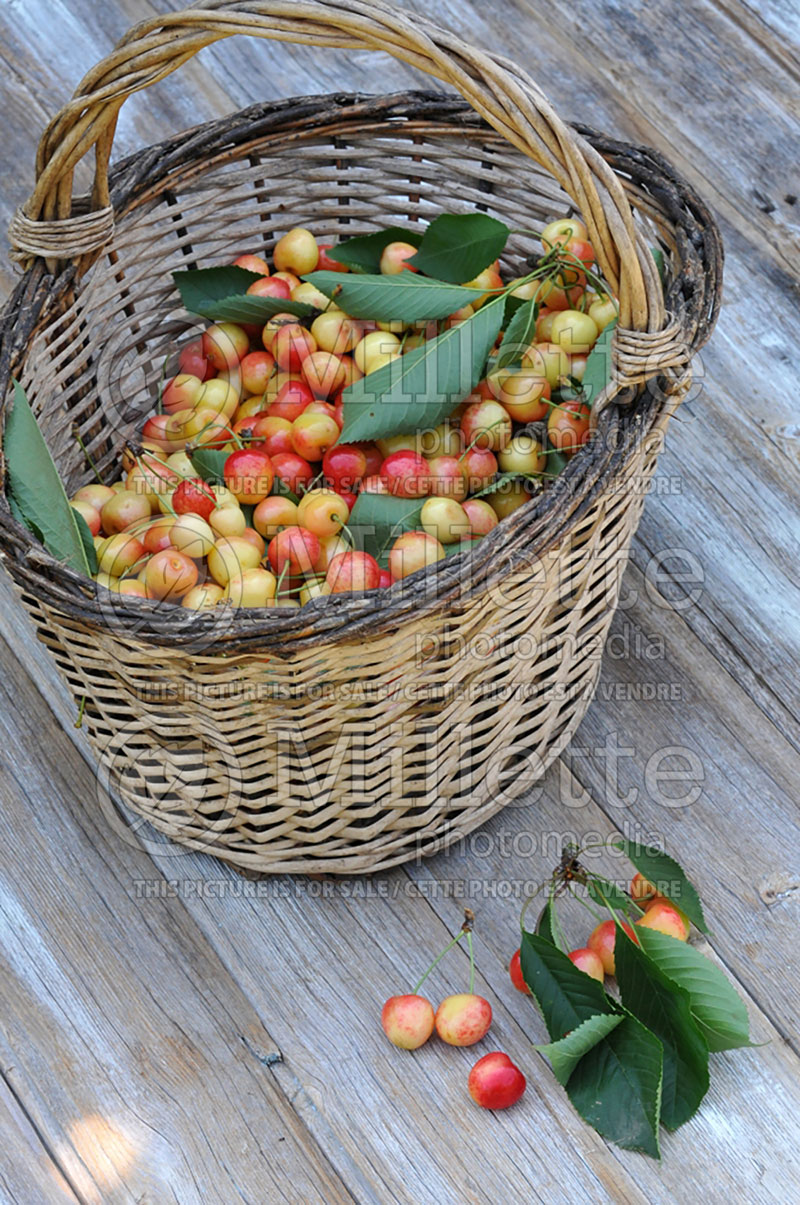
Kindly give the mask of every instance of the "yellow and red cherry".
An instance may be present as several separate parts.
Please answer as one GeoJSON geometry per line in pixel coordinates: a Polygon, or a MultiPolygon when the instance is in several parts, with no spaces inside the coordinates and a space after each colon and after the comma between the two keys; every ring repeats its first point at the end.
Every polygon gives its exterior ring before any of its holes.
{"type": "Polygon", "coordinates": [[[509,965],[509,973],[512,983],[517,990],[525,994],[532,994],[531,990],[525,981],[522,973],[521,964],[521,952],[519,948],[512,956],[509,965]]]}
{"type": "Polygon", "coordinates": [[[199,477],[181,480],[171,497],[171,504],[177,514],[194,513],[200,516],[207,521],[217,504],[215,496],[210,486],[199,477]]]}
{"type": "Polygon", "coordinates": [[[432,457],[428,461],[428,479],[427,492],[433,495],[452,498],[457,501],[464,499],[468,492],[467,470],[464,461],[455,455],[444,454],[432,457]]]}
{"type": "Polygon", "coordinates": [[[290,272],[302,276],[312,272],[317,268],[319,257],[319,250],[316,239],[312,232],[302,227],[295,227],[277,241],[273,253],[273,262],[277,271],[290,272]]]}
{"type": "Polygon", "coordinates": [[[178,362],[181,374],[193,375],[203,382],[214,375],[214,367],[208,360],[203,350],[202,336],[186,344],[180,351],[178,357],[178,362]]]}
{"type": "Polygon", "coordinates": [[[504,375],[497,399],[502,404],[513,421],[523,423],[540,421],[546,417],[549,409],[547,404],[551,394],[551,387],[545,377],[537,376],[528,371],[522,370],[504,375]]]}
{"type": "Polygon", "coordinates": [[[428,492],[430,476],[428,462],[416,452],[409,449],[404,449],[392,453],[385,458],[380,469],[380,475],[387,485],[388,492],[398,497],[412,498],[423,497],[428,492]]]}
{"type": "Polygon", "coordinates": [[[168,548],[154,554],[147,563],[145,575],[145,583],[148,596],[155,599],[173,602],[177,601],[196,585],[198,577],[198,568],[194,561],[187,555],[175,549],[168,548]]]}
{"type": "MultiPolygon", "coordinates": [[[[336,444],[325,452],[322,461],[322,468],[328,480],[337,491],[354,492],[367,474],[367,457],[362,448],[352,444],[336,444]]],[[[378,452],[378,471],[383,460],[378,452]]]]}
{"type": "Polygon", "coordinates": [[[577,400],[570,400],[561,403],[552,409],[548,419],[547,427],[548,437],[552,446],[566,455],[572,455],[577,449],[588,441],[590,434],[590,411],[587,405],[577,400]]]}
{"type": "Polygon", "coordinates": [[[388,244],[381,254],[379,267],[381,274],[394,275],[406,270],[417,272],[418,268],[408,262],[417,252],[418,248],[409,243],[402,241],[395,241],[388,244]]]}
{"type": "Polygon", "coordinates": [[[399,1049],[414,1050],[422,1046],[430,1037],[434,1028],[434,1010],[429,1001],[415,993],[391,997],[384,1004],[381,1015],[381,1023],[388,1040],[399,1049]]]}
{"type": "Polygon", "coordinates": [[[306,407],[314,401],[313,392],[305,381],[298,379],[285,382],[278,391],[274,399],[269,403],[268,412],[270,416],[283,418],[291,423],[303,413],[306,407]]]}
{"type": "Polygon", "coordinates": [[[290,373],[299,373],[306,358],[317,350],[317,345],[312,335],[298,321],[291,324],[282,325],[273,338],[270,350],[280,368],[290,373]]]}
{"type": "Polygon", "coordinates": [[[279,576],[284,572],[303,575],[313,573],[318,567],[321,555],[319,537],[297,525],[285,528],[277,533],[271,540],[267,549],[267,554],[272,571],[279,576]]]}
{"type": "Polygon", "coordinates": [[[494,450],[500,450],[506,447],[512,435],[512,423],[508,413],[498,401],[486,399],[469,403],[461,417],[460,426],[466,445],[494,450]]]}
{"type": "Polygon", "coordinates": [[[256,531],[263,537],[270,539],[284,528],[298,525],[298,507],[292,500],[285,496],[279,495],[271,495],[260,502],[255,508],[253,515],[253,525],[256,531]]]}
{"type": "Polygon", "coordinates": [[[577,968],[601,983],[604,981],[604,967],[599,955],[593,950],[587,947],[582,947],[568,953],[568,957],[577,968]]]}
{"type": "Polygon", "coordinates": [[[249,421],[253,438],[257,440],[270,457],[279,453],[292,452],[293,448],[291,436],[292,422],[286,419],[270,413],[262,413],[249,421]]]}
{"type": "Polygon", "coordinates": [[[446,997],[437,1008],[435,1016],[435,1027],[438,1034],[447,1044],[455,1046],[470,1046],[481,1040],[489,1030],[492,1019],[492,1009],[488,1001],[474,993],[460,993],[446,997]]]}
{"type": "Polygon", "coordinates": [[[349,550],[333,557],[326,571],[326,582],[329,586],[331,593],[338,593],[376,589],[380,583],[380,569],[377,562],[369,553],[356,550],[349,550]]]}
{"type": "Polygon", "coordinates": [[[402,533],[395,541],[389,555],[389,568],[393,581],[398,581],[421,569],[426,568],[444,558],[446,554],[444,547],[438,539],[423,530],[402,533]]]}
{"type": "Polygon", "coordinates": [[[330,414],[315,412],[309,407],[292,422],[291,438],[294,452],[305,460],[315,462],[322,460],[325,453],[338,439],[340,431],[337,421],[330,414]]]}
{"type": "Polygon", "coordinates": [[[291,289],[288,281],[272,276],[262,278],[249,285],[246,291],[248,295],[255,296],[268,297],[278,300],[289,300],[291,296],[291,289]]]}
{"type": "Polygon", "coordinates": [[[242,327],[232,323],[219,323],[211,326],[205,331],[202,337],[203,354],[216,371],[236,368],[249,348],[249,339],[242,327]]]}
{"type": "Polygon", "coordinates": [[[476,446],[465,452],[461,458],[466,474],[468,492],[473,493],[491,484],[498,471],[498,463],[496,455],[491,449],[476,446]]]}
{"type": "Polygon", "coordinates": [[[264,277],[270,276],[270,269],[266,260],[257,254],[247,253],[240,256],[233,261],[235,266],[242,268],[248,271],[256,273],[264,277]]]}
{"type": "Polygon", "coordinates": [[[300,495],[307,489],[316,474],[316,470],[309,461],[294,452],[288,453],[279,453],[271,457],[273,469],[276,477],[295,495],[300,495]]]}
{"type": "Polygon", "coordinates": [[[481,537],[489,533],[499,522],[498,518],[491,506],[484,499],[466,498],[461,504],[469,523],[469,530],[472,535],[481,537]]]}
{"type": "Polygon", "coordinates": [[[259,502],[270,493],[274,479],[273,465],[270,457],[262,448],[253,447],[238,449],[231,453],[225,461],[223,468],[223,476],[226,486],[242,504],[254,504],[259,502]]]}

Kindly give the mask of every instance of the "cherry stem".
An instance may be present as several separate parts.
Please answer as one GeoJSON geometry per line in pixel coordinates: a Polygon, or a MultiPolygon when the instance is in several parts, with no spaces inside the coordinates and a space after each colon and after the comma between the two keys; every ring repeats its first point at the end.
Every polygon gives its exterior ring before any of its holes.
{"type": "Polygon", "coordinates": [[[451,949],[460,942],[465,933],[463,928],[459,932],[448,944],[434,960],[412,990],[412,994],[416,995],[423,983],[438,964],[451,949]]]}
{"type": "Polygon", "coordinates": [[[473,994],[474,990],[475,976],[475,966],[472,931],[468,929],[466,933],[470,964],[469,995],[473,994]]]}
{"type": "Polygon", "coordinates": [[[288,558],[284,563],[279,575],[276,587],[275,598],[279,595],[282,583],[289,569],[289,562],[288,558]]]}
{"type": "Polygon", "coordinates": [[[78,429],[74,426],[73,433],[83,453],[85,458],[93,472],[99,484],[103,485],[105,484],[90,453],[85,445],[78,429]]]}
{"type": "Polygon", "coordinates": [[[602,914],[593,907],[574,890],[574,885],[570,883],[569,886],[569,890],[572,897],[590,912],[596,920],[602,920],[602,914]]]}

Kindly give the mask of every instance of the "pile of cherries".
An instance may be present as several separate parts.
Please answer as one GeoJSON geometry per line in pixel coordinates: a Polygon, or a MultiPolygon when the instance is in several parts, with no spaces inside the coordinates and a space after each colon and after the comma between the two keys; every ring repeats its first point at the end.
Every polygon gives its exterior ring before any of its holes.
{"type": "MultiPolygon", "coordinates": [[[[542,237],[545,250],[559,244],[577,265],[571,273],[524,283],[513,293],[540,303],[534,341],[522,351],[521,366],[490,372],[437,428],[358,443],[339,443],[343,422],[342,390],[471,315],[504,285],[496,262],[467,285],[487,290],[478,300],[439,322],[407,324],[355,320],[302,277],[317,269],[348,271],[303,227],[288,232],[275,246],[272,266],[261,255],[242,255],[235,264],[259,275],[247,293],[314,306],[313,320],[279,312],[262,326],[215,323],[179,350],[176,374],[164,383],[157,410],[144,423],[139,446],[125,448],[118,482],[83,486],[71,500],[95,537],[99,584],[117,593],[202,609],[225,604],[248,607],[298,607],[320,595],[385,588],[446,556],[446,546],[480,539],[530,497],[531,479],[546,477],[549,449],[571,456],[589,436],[589,409],[580,399],[552,402],[551,395],[567,381],[581,381],[588,354],[602,329],[617,315],[615,301],[589,287],[583,270],[595,258],[581,222],[572,218],[549,224],[542,237]],[[357,497],[366,492],[422,500],[418,529],[401,533],[386,550],[384,563],[356,547],[348,522],[357,497]],[[222,485],[210,485],[199,475],[190,457],[198,449],[225,450],[222,485]],[[482,495],[501,473],[521,475],[504,490],[482,495]],[[546,427],[546,438],[529,425],[546,427]]],[[[413,272],[411,244],[393,242],[382,252],[381,273],[413,272]]]]}

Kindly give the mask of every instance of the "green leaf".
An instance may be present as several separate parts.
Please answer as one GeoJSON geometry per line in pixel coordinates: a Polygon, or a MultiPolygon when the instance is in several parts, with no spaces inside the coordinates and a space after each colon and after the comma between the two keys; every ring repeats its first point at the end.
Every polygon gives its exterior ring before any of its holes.
{"type": "Polygon", "coordinates": [[[301,500],[283,481],[282,479],[276,476],[274,479],[271,493],[274,495],[280,495],[288,498],[296,504],[301,500]]]}
{"type": "Polygon", "coordinates": [[[180,293],[184,306],[188,311],[212,320],[239,323],[264,323],[277,313],[290,313],[301,318],[318,313],[315,308],[307,304],[277,298],[246,295],[247,288],[261,277],[257,274],[235,266],[214,267],[214,268],[172,272],[173,280],[180,293]]]}
{"type": "Polygon", "coordinates": [[[550,1038],[555,1041],[564,1037],[582,1023],[597,1014],[615,1011],[601,984],[577,968],[566,955],[547,939],[534,933],[523,932],[520,958],[523,977],[535,996],[543,1014],[550,1038]]]}
{"type": "Polygon", "coordinates": [[[451,413],[457,404],[467,396],[481,378],[487,355],[497,336],[502,315],[502,304],[489,304],[484,306],[472,317],[352,384],[343,392],[344,420],[341,440],[346,443],[433,428],[451,413]]]}
{"type": "Polygon", "coordinates": [[[636,944],[627,938],[618,923],[616,927],[615,958],[616,977],[623,1005],[661,1041],[664,1053],[661,1111],[663,1124],[672,1131],[688,1121],[696,1112],[709,1087],[709,1052],[707,1043],[692,1015],[689,994],[674,981],[636,944]]]}
{"type": "Polygon", "coordinates": [[[422,233],[397,227],[390,227],[368,235],[356,236],[330,248],[327,252],[329,258],[350,268],[367,273],[379,273],[381,255],[387,245],[396,241],[402,241],[418,247],[422,239],[422,233]]]}
{"type": "Polygon", "coordinates": [[[552,1042],[565,1038],[587,1021],[598,1016],[622,1016],[618,1024],[592,1046],[575,1065],[566,1086],[569,1097],[577,1111],[604,1136],[624,1147],[639,1150],[658,1157],[658,1127],[663,1053],[659,1040],[607,996],[601,984],[575,967],[568,957],[540,936],[524,931],[521,947],[521,967],[524,979],[532,991],[541,1010],[552,1042]]]}
{"type": "Polygon", "coordinates": [[[666,287],[666,272],[664,255],[662,250],[657,247],[650,247],[651,253],[655,261],[663,289],[666,287]]]}
{"type": "Polygon", "coordinates": [[[748,1013],[744,1003],[723,972],[708,958],[693,946],[657,931],[639,927],[637,931],[643,950],[674,983],[685,990],[688,995],[691,1012],[710,1050],[716,1052],[750,1045],[748,1013]]]}
{"type": "Polygon", "coordinates": [[[585,401],[590,407],[611,380],[612,363],[611,344],[613,332],[617,324],[617,319],[615,318],[604,328],[589,354],[581,384],[585,401]]]}
{"type": "Polygon", "coordinates": [[[419,250],[410,262],[427,276],[455,283],[470,281],[493,262],[503,251],[510,232],[505,224],[485,214],[476,213],[460,215],[441,215],[431,222],[423,235],[419,250]]]}
{"type": "Polygon", "coordinates": [[[589,879],[586,886],[590,897],[603,907],[609,904],[613,908],[638,917],[639,913],[633,909],[630,897],[613,883],[598,877],[594,879],[589,879]]]}
{"type": "Polygon", "coordinates": [[[90,573],[93,575],[97,573],[98,569],[98,562],[96,550],[93,537],[87,522],[79,512],[75,511],[76,521],[80,537],[82,542],[90,573]]]}
{"type": "Polygon", "coordinates": [[[661,894],[675,903],[703,934],[709,932],[698,893],[678,863],[671,857],[653,848],[631,841],[623,840],[614,844],[615,848],[622,850],[636,868],[657,890],[661,894]]]}
{"type": "Polygon", "coordinates": [[[415,530],[420,527],[420,514],[424,499],[397,498],[390,495],[361,492],[358,496],[351,513],[348,526],[362,549],[378,559],[391,545],[396,538],[405,531],[415,530]]]}
{"type": "Polygon", "coordinates": [[[230,453],[219,449],[211,449],[202,447],[197,449],[190,454],[190,460],[198,475],[206,482],[213,484],[222,484],[224,480],[224,465],[230,453]]]}
{"type": "Polygon", "coordinates": [[[377,321],[399,321],[410,322],[443,318],[483,295],[481,290],[468,289],[438,280],[431,280],[408,271],[395,275],[356,275],[342,274],[331,271],[317,271],[303,278],[333,300],[350,316],[377,321]]]}
{"type": "Polygon", "coordinates": [[[533,1047],[538,1051],[546,1055],[550,1062],[556,1079],[565,1087],[579,1060],[592,1049],[615,1028],[624,1021],[623,1013],[594,1014],[565,1037],[554,1042],[533,1047]]]}
{"type": "Polygon", "coordinates": [[[595,1045],[577,1064],[567,1084],[569,1098],[579,1114],[605,1138],[624,1148],[639,1151],[655,1158],[660,1158],[658,1137],[663,1059],[663,1048],[658,1038],[629,1013],[624,1013],[621,1023],[595,1045]]]}
{"type": "Polygon", "coordinates": [[[569,459],[556,449],[548,449],[547,471],[551,478],[560,474],[566,467],[569,459]]]}
{"type": "Polygon", "coordinates": [[[7,464],[8,487],[17,509],[16,513],[56,559],[64,562],[77,572],[90,576],[91,570],[77,513],[70,505],[56,467],[21,385],[14,380],[14,400],[6,421],[3,446],[7,464]]]}
{"type": "Polygon", "coordinates": [[[543,909],[536,924],[536,934],[555,947],[559,945],[555,933],[552,898],[549,898],[543,909]]]}
{"type": "Polygon", "coordinates": [[[501,369],[521,360],[522,353],[534,340],[539,307],[538,302],[534,299],[525,302],[517,309],[506,330],[494,365],[494,370],[501,369]]]}

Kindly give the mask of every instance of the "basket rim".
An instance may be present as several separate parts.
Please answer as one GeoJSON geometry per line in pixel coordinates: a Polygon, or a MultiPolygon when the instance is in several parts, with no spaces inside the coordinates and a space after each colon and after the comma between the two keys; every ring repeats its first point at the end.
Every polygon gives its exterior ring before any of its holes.
{"type": "MultiPolygon", "coordinates": [[[[483,590],[516,565],[541,555],[565,538],[600,493],[636,453],[663,415],[663,399],[677,384],[659,376],[620,397],[599,416],[597,439],[574,456],[555,482],[502,522],[472,550],[455,554],[385,590],[317,598],[299,609],[239,610],[213,646],[228,657],[258,649],[282,656],[318,644],[342,644],[388,633],[398,625],[449,608],[483,590]]],[[[508,147],[507,141],[458,96],[423,89],[380,95],[338,92],[256,104],[221,119],[202,124],[129,155],[116,164],[109,179],[115,216],[127,216],[182,176],[202,174],[269,137],[301,131],[311,138],[330,137],[335,127],[355,135],[369,123],[427,123],[431,134],[461,136],[470,132],[508,147]]],[[[586,125],[574,125],[621,177],[655,199],[672,224],[683,262],[666,289],[665,304],[679,322],[691,353],[703,346],[713,330],[721,299],[722,243],[713,216],[692,188],[658,151],[604,136],[586,125]]],[[[11,514],[5,492],[4,462],[0,448],[0,547],[18,584],[87,627],[162,646],[192,648],[212,628],[214,615],[193,612],[176,633],[175,608],[161,608],[141,599],[115,598],[113,624],[97,596],[101,587],[56,560],[11,514]]],[[[70,265],[51,277],[40,259],[25,274],[0,314],[0,421],[5,416],[11,380],[23,364],[32,335],[68,304],[90,264],[70,265]]]]}

